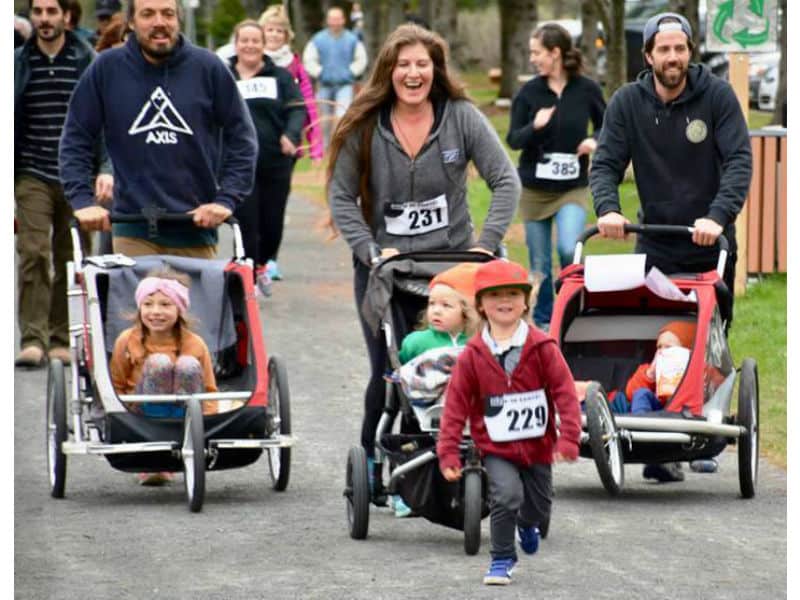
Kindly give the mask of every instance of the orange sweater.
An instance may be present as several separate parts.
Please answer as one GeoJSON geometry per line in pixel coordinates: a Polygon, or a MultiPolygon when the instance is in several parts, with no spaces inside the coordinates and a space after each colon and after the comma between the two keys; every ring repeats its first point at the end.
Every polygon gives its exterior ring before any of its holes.
{"type": "MultiPolygon", "coordinates": [[[[649,367],[651,363],[644,363],[639,366],[626,385],[625,392],[627,398],[629,402],[632,401],[633,395],[636,390],[643,388],[647,388],[654,392],[656,389],[656,383],[655,379],[651,379],[646,375],[646,371],[649,367]]],[[[665,399],[659,398],[659,401],[663,404],[665,399]]]]}
{"type": "Polygon", "coordinates": [[[139,332],[138,327],[133,327],[121,332],[115,343],[110,364],[111,376],[114,387],[118,394],[133,394],[137,384],[141,378],[143,366],[147,356],[154,353],[162,353],[168,355],[174,362],[179,355],[193,356],[199,361],[203,371],[203,379],[206,392],[216,392],[217,388],[210,353],[203,339],[198,335],[187,330],[183,332],[180,353],[174,341],[164,344],[157,344],[148,339],[143,346],[139,332]]]}

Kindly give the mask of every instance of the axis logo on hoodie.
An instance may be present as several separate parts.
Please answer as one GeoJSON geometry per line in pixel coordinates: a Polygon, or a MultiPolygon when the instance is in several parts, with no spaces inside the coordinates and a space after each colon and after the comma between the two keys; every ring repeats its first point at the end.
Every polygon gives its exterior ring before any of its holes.
{"type": "Polygon", "coordinates": [[[131,136],[147,132],[145,143],[166,144],[178,144],[177,133],[193,135],[192,130],[177,110],[162,88],[158,85],[144,105],[128,132],[131,136]]]}

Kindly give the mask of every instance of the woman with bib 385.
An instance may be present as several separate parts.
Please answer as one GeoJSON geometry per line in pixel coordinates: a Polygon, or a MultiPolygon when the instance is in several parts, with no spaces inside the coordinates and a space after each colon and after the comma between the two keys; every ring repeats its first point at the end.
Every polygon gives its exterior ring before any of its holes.
{"type": "MultiPolygon", "coordinates": [[[[433,250],[471,250],[495,252],[511,222],[520,192],[519,178],[495,131],[479,110],[468,100],[462,86],[448,74],[446,42],[436,34],[413,24],[404,24],[390,34],[379,53],[369,79],[338,124],[331,141],[328,177],[328,198],[334,223],[353,251],[355,298],[370,359],[371,375],[365,395],[365,414],[362,426],[362,443],[369,457],[373,456],[375,431],[383,409],[385,383],[382,376],[386,365],[386,348],[382,333],[373,334],[360,314],[371,264],[371,248],[379,247],[383,258],[402,252],[433,250]],[[467,165],[472,161],[492,192],[491,206],[477,241],[467,201],[467,165]]],[[[421,305],[409,307],[407,322],[414,322],[425,301],[421,305]]]]}
{"type": "Polygon", "coordinates": [[[606,106],[600,88],[595,82],[581,74],[582,57],[565,28],[549,22],[536,29],[530,39],[530,59],[539,74],[521,88],[512,102],[511,120],[507,141],[511,149],[522,149],[518,169],[523,188],[520,204],[520,217],[524,220],[531,272],[541,281],[532,320],[542,329],[548,329],[554,301],[552,270],[552,223],[556,224],[558,256],[562,267],[571,262],[575,244],[585,225],[589,191],[587,174],[590,154],[594,151],[606,106]],[[586,135],[590,120],[594,130],[592,138],[586,135]]]}

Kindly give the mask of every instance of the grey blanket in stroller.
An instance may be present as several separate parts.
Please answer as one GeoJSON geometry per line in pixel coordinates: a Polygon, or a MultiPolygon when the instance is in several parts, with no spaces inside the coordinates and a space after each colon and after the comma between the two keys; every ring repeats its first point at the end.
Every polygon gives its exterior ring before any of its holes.
{"type": "Polygon", "coordinates": [[[237,340],[233,315],[225,290],[225,268],[229,260],[213,260],[172,256],[153,255],[136,257],[134,266],[128,267],[112,268],[108,270],[109,284],[105,329],[105,337],[109,350],[120,333],[132,324],[128,317],[135,314],[137,309],[133,293],[140,280],[153,270],[167,266],[190,276],[192,283],[190,287],[190,314],[202,316],[197,322],[197,333],[201,336],[212,353],[233,345],[237,340]]]}

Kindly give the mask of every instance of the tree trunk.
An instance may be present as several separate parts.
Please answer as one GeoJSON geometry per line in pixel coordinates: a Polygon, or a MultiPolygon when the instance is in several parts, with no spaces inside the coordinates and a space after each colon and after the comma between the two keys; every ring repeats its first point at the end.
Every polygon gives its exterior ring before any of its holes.
{"type": "Polygon", "coordinates": [[[695,47],[690,61],[697,63],[700,59],[700,45],[701,41],[700,36],[699,9],[699,0],[670,0],[669,10],[685,16],[691,27],[693,34],[693,40],[695,47]]]}
{"type": "Polygon", "coordinates": [[[775,101],[775,109],[771,123],[785,127],[787,126],[787,116],[786,112],[787,100],[787,0],[780,0],[779,4],[780,16],[780,30],[779,47],[781,54],[779,66],[779,79],[778,88],[775,101]]]}
{"type": "Polygon", "coordinates": [[[532,29],[537,20],[537,0],[504,0],[499,2],[501,37],[501,63],[502,75],[499,93],[499,98],[512,98],[519,86],[518,75],[522,73],[527,69],[529,62],[529,40],[532,29]]]}
{"type": "Polygon", "coordinates": [[[582,0],[580,9],[580,13],[582,26],[581,28],[582,32],[579,48],[583,56],[584,71],[587,76],[597,80],[597,69],[598,49],[596,45],[596,40],[598,36],[598,15],[596,6],[592,0],[582,0]]]}
{"type": "Polygon", "coordinates": [[[308,41],[314,34],[325,26],[324,10],[321,0],[289,0],[288,4],[290,18],[295,35],[295,38],[292,45],[295,51],[302,54],[303,49],[308,41]]]}
{"type": "Polygon", "coordinates": [[[606,93],[609,98],[617,89],[627,82],[627,63],[626,42],[624,24],[624,0],[593,0],[604,26],[606,43],[606,93]]]}

